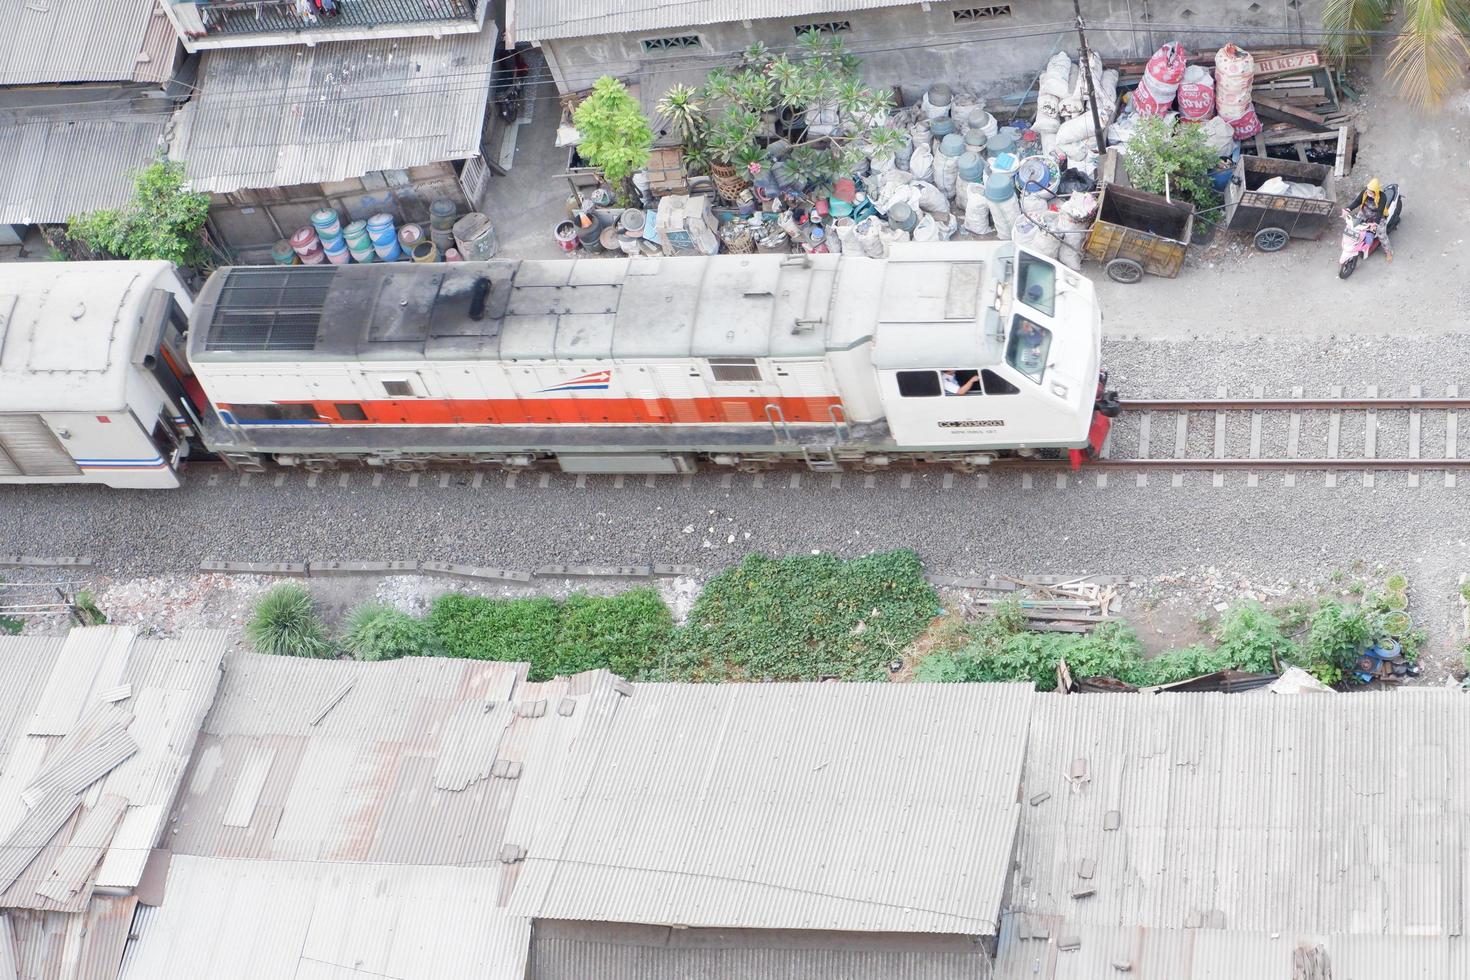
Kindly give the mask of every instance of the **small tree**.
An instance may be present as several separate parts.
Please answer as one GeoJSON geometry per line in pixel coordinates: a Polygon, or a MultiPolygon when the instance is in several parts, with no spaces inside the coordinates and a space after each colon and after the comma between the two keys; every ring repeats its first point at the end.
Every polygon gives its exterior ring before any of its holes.
{"type": "Polygon", "coordinates": [[[1198,209],[1208,209],[1219,203],[1219,196],[1213,187],[1208,171],[1220,160],[1217,152],[1206,141],[1200,125],[1192,123],[1181,123],[1175,127],[1161,117],[1144,116],[1140,118],[1133,136],[1128,142],[1124,162],[1129,180],[1137,189],[1186,201],[1198,209]]]}
{"type": "Polygon", "coordinates": [[[652,131],[637,102],[622,83],[609,76],[604,76],[595,83],[592,92],[577,108],[574,114],[574,124],[581,137],[577,151],[583,159],[601,169],[608,182],[617,188],[635,171],[643,167],[649,158],[653,140],[652,131]]]}
{"type": "Polygon", "coordinates": [[[120,259],[164,259],[181,266],[197,267],[205,264],[209,258],[200,233],[208,216],[210,197],[205,193],[192,192],[186,189],[183,167],[178,163],[159,161],[134,174],[134,194],[132,200],[121,208],[97,210],[70,218],[68,235],[94,251],[120,259]]]}
{"type": "Polygon", "coordinates": [[[809,31],[799,38],[799,58],[774,57],[759,43],[746,50],[738,67],[711,71],[702,99],[709,114],[706,137],[712,159],[720,163],[750,167],[765,156],[765,144],[776,135],[768,120],[772,113],[806,114],[819,124],[794,127],[786,167],[796,176],[810,182],[828,182],[851,173],[865,156],[893,153],[901,143],[904,136],[887,124],[889,99],[866,86],[859,77],[859,59],[844,52],[840,38],[809,31]]]}

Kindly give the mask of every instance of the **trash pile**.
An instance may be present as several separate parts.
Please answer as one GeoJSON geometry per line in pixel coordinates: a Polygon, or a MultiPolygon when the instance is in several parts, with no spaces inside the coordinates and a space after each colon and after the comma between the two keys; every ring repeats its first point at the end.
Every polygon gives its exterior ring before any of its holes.
{"type": "MultiPolygon", "coordinates": [[[[863,143],[867,158],[830,182],[801,178],[791,141],[773,129],[749,162],[713,171],[714,177],[671,173],[665,150],[658,165],[632,178],[642,206],[618,207],[607,187],[574,198],[555,238],[565,251],[625,255],[779,252],[840,252],[883,258],[896,242],[943,242],[962,237],[1007,239],[1078,270],[1099,208],[1100,160],[1110,144],[1125,152],[1141,118],[1152,116],[1199,125],[1220,160],[1212,172],[1217,192],[1228,179],[1242,140],[1260,139],[1276,113],[1274,100],[1255,93],[1261,63],[1270,64],[1272,82],[1320,67],[1315,51],[1271,56],[1259,64],[1251,53],[1230,43],[1202,59],[1192,57],[1179,42],[1169,42],[1143,64],[1108,67],[1096,53],[1081,59],[1062,51],[1050,56],[1024,98],[985,102],[969,91],[941,83],[931,85],[909,104],[889,112],[883,126],[898,138],[883,147],[863,143]]],[[[1321,195],[1321,187],[1282,188],[1287,195],[1321,195]]],[[[803,125],[808,129],[823,123],[809,111],[803,125]]]]}
{"type": "Polygon", "coordinates": [[[310,223],[273,247],[273,260],[276,265],[357,264],[403,261],[421,263],[489,260],[498,251],[498,238],[489,217],[475,211],[459,216],[457,205],[448,198],[432,201],[428,226],[410,222],[400,224],[394,215],[384,212],[343,225],[339,213],[331,207],[322,207],[311,214],[310,223]]]}

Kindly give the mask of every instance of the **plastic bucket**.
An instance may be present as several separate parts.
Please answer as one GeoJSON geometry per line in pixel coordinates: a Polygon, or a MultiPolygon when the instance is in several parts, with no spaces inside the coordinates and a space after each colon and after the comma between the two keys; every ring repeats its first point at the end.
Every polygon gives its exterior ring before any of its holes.
{"type": "Polygon", "coordinates": [[[930,122],[932,137],[947,137],[954,134],[955,130],[954,122],[949,116],[942,116],[931,120],[931,124],[930,122]]]}
{"type": "Polygon", "coordinates": [[[610,226],[602,229],[599,235],[599,246],[603,251],[612,252],[620,251],[619,238],[619,229],[615,226],[610,226]]]}
{"type": "MultiPolygon", "coordinates": [[[[370,238],[375,246],[386,247],[391,243],[396,249],[397,239],[394,219],[391,215],[384,213],[379,213],[368,219],[366,223],[366,228],[370,238]]],[[[378,254],[382,254],[381,247],[378,254]]]]}
{"type": "Polygon", "coordinates": [[[445,262],[459,262],[464,260],[462,256],[456,248],[450,248],[444,254],[444,258],[445,262]]]}
{"type": "Polygon", "coordinates": [[[277,242],[272,248],[272,257],[275,264],[280,265],[292,265],[297,263],[298,257],[290,241],[284,239],[277,242]]]}
{"type": "Polygon", "coordinates": [[[323,243],[322,248],[327,259],[331,264],[340,265],[347,264],[350,260],[350,252],[343,238],[339,236],[330,242],[323,243]]]}
{"type": "Polygon", "coordinates": [[[330,208],[322,208],[312,213],[309,220],[321,239],[325,240],[335,238],[341,235],[342,230],[337,212],[330,208]]]}
{"type": "Polygon", "coordinates": [[[431,203],[430,208],[431,219],[430,224],[432,229],[443,231],[451,231],[458,215],[457,205],[450,199],[437,199],[431,203]]]}
{"type": "Polygon", "coordinates": [[[620,214],[618,225],[624,231],[642,233],[645,225],[645,214],[643,210],[636,208],[627,208],[620,214]]]}
{"type": "Polygon", "coordinates": [[[432,263],[438,261],[439,253],[432,241],[426,240],[421,240],[412,246],[410,253],[413,263],[432,263]]]}
{"type": "Polygon", "coordinates": [[[348,224],[343,230],[343,236],[350,248],[354,243],[363,242],[371,244],[365,221],[355,221],[348,224]]]}
{"type": "Polygon", "coordinates": [[[984,194],[987,200],[999,202],[1005,201],[1014,197],[1015,191],[1011,173],[994,170],[986,180],[984,194]]]}
{"type": "Polygon", "coordinates": [[[957,171],[959,178],[967,182],[975,182],[981,180],[984,174],[984,162],[981,156],[975,152],[966,152],[959,157],[957,171]]]}
{"type": "Polygon", "coordinates": [[[960,157],[965,151],[965,140],[959,133],[951,133],[944,136],[941,142],[940,151],[943,155],[951,157],[960,157]]]}
{"type": "Polygon", "coordinates": [[[565,220],[556,225],[553,233],[558,246],[565,252],[574,252],[578,246],[577,227],[571,220],[565,220]]]}
{"type": "Polygon", "coordinates": [[[404,225],[398,229],[398,240],[401,247],[405,250],[411,252],[413,247],[424,238],[423,228],[419,225],[410,223],[404,225]]]}
{"type": "Polygon", "coordinates": [[[918,223],[918,217],[910,206],[904,203],[897,203],[889,210],[888,219],[893,226],[907,232],[912,232],[918,223]]]}
{"type": "Polygon", "coordinates": [[[402,252],[395,236],[389,240],[388,244],[374,244],[374,251],[379,259],[386,262],[396,261],[402,256],[402,252]]]}
{"type": "Polygon", "coordinates": [[[1017,144],[1016,131],[1007,127],[999,130],[986,141],[986,153],[988,157],[994,158],[1002,154],[1013,152],[1017,144]]]}
{"type": "Polygon", "coordinates": [[[930,104],[936,108],[949,105],[953,99],[953,92],[949,85],[936,83],[927,90],[926,96],[930,104]]]}

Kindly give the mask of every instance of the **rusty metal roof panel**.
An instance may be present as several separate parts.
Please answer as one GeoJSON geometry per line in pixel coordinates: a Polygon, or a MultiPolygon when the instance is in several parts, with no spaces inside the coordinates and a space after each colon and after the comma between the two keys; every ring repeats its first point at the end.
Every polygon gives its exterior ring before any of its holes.
{"type": "Polygon", "coordinates": [[[64,736],[71,732],[95,698],[95,693],[117,686],[122,679],[136,631],[129,627],[100,626],[73,629],[67,634],[64,645],[26,730],[27,735],[64,736]]]}
{"type": "Polygon", "coordinates": [[[912,5],[912,0],[732,0],[683,0],[679,2],[660,2],[656,0],[515,0],[509,26],[516,41],[534,41],[560,38],[591,37],[607,34],[691,27],[710,24],[823,14],[837,14],[889,7],[912,5]]]}
{"type": "Polygon", "coordinates": [[[1470,734],[1470,704],[1459,691],[1407,690],[1388,696],[1324,697],[1198,694],[1042,698],[1038,701],[1028,745],[1024,797],[1043,801],[1023,807],[1011,906],[1064,917],[1072,924],[1394,935],[1454,935],[1463,927],[1464,830],[1470,805],[1470,783],[1450,761],[1470,734]],[[1093,866],[1084,886],[1078,875],[1084,861],[1093,866]]]}
{"type": "Polygon", "coordinates": [[[37,894],[63,904],[78,896],[90,893],[89,885],[92,874],[109,844],[127,806],[126,798],[111,794],[103,794],[95,806],[85,811],[64,850],[34,890],[37,894]]]}
{"type": "Polygon", "coordinates": [[[475,977],[484,980],[524,980],[530,923],[498,910],[499,874],[494,869],[216,859],[176,855],[170,866],[165,903],[138,920],[137,937],[126,953],[119,980],[254,980],[271,977],[377,976],[411,980],[475,977]]]}
{"type": "Polygon", "coordinates": [[[7,3],[4,32],[0,32],[0,85],[134,80],[140,66],[140,55],[151,56],[158,41],[148,39],[157,0],[48,0],[42,3],[7,3]]]}
{"type": "Polygon", "coordinates": [[[533,837],[510,909],[533,917],[679,924],[689,926],[994,934],[1008,871],[1028,719],[1035,696],[1026,685],[642,685],[618,704],[606,737],[575,754],[556,813],[533,837]]]}
{"type": "Polygon", "coordinates": [[[356,178],[370,172],[400,169],[478,156],[497,32],[491,24],[479,33],[404,39],[331,42],[310,47],[294,45],[211,50],[203,53],[195,98],[181,111],[174,155],[184,161],[194,189],[221,193],[247,188],[263,188],[356,178]]]}

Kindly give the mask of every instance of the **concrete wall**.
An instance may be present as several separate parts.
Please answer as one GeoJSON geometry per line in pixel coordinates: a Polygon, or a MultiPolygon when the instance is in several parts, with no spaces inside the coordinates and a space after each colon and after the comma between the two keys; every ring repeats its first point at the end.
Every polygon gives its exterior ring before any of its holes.
{"type": "Polygon", "coordinates": [[[308,224],[311,212],[324,206],[335,207],[345,222],[365,219],[378,212],[390,212],[401,222],[428,223],[430,202],[443,196],[455,200],[462,214],[469,210],[454,164],[447,162],[404,170],[374,172],[352,180],[254,190],[213,195],[210,217],[215,234],[243,261],[270,261],[271,246],[308,224]]]}
{"type": "MultiPolygon", "coordinates": [[[[841,34],[847,49],[863,58],[864,73],[874,85],[901,85],[910,101],[934,81],[967,85],[988,96],[1006,95],[1015,82],[1030,83],[1053,50],[1077,51],[1071,0],[1011,0],[1009,15],[957,23],[954,11],[995,4],[948,0],[857,12],[762,20],[542,42],[547,59],[562,92],[583,90],[604,73],[630,79],[637,76],[646,88],[662,90],[670,80],[686,80],[690,72],[702,72],[759,40],[774,49],[789,49],[796,42],[795,26],[814,22],[847,21],[851,29],[841,34]],[[643,38],[695,33],[701,40],[701,48],[652,53],[643,50],[643,38]]],[[[1316,47],[1322,0],[1083,0],[1082,7],[1090,25],[1089,43],[1109,59],[1144,59],[1164,42],[1178,38],[1192,49],[1214,49],[1230,40],[1248,47],[1316,47]]]]}

